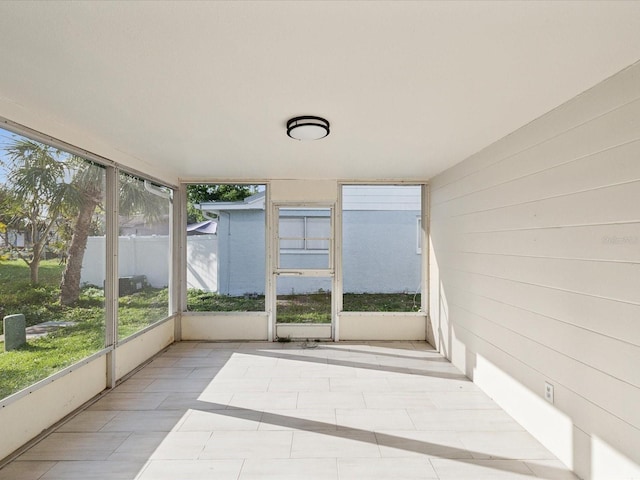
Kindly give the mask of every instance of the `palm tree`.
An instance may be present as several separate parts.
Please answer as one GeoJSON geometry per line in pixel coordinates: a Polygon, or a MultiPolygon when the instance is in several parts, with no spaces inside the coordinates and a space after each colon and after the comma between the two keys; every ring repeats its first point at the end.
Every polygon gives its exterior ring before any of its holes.
{"type": "MultiPolygon", "coordinates": [[[[78,302],[80,292],[81,270],[88,238],[90,234],[95,213],[103,202],[105,189],[105,169],[81,157],[64,152],[44,144],[21,137],[6,146],[7,170],[7,186],[2,188],[0,199],[3,207],[0,221],[8,228],[25,228],[32,242],[32,249],[24,251],[13,245],[8,245],[29,266],[31,282],[37,284],[40,262],[46,246],[60,221],[65,218],[73,224],[73,231],[66,254],[67,259],[61,282],[60,302],[65,306],[78,302]]],[[[119,183],[120,211],[122,215],[142,214],[147,221],[154,221],[164,214],[168,214],[168,201],[152,194],[153,188],[145,189],[143,180],[121,173],[119,183]]]]}
{"type": "Polygon", "coordinates": [[[6,181],[10,187],[4,193],[12,198],[13,214],[8,226],[21,224],[28,232],[32,247],[28,250],[21,250],[9,245],[30,268],[30,279],[33,284],[38,283],[39,265],[50,235],[59,217],[61,208],[70,187],[64,180],[66,171],[64,162],[57,160],[62,152],[47,145],[22,138],[13,142],[6,147],[6,156],[10,163],[6,181]]]}
{"type": "MultiPolygon", "coordinates": [[[[81,271],[85,252],[95,212],[102,203],[104,196],[104,169],[80,157],[72,155],[70,161],[75,167],[75,174],[72,181],[74,195],[69,197],[67,205],[67,212],[76,217],[73,232],[67,254],[67,260],[61,281],[60,302],[64,305],[72,305],[78,301],[80,293],[81,271]]],[[[122,173],[119,177],[119,211],[121,215],[142,214],[147,221],[156,221],[162,216],[169,213],[169,202],[149,192],[154,189],[146,189],[143,181],[135,177],[122,173]]]]}
{"type": "Polygon", "coordinates": [[[73,186],[65,206],[65,213],[70,217],[77,218],[73,227],[73,232],[66,255],[67,259],[60,286],[60,302],[64,305],[71,305],[77,302],[80,294],[81,272],[84,255],[94,215],[98,207],[102,204],[105,188],[105,176],[104,169],[72,154],[69,161],[74,167],[73,186]]]}

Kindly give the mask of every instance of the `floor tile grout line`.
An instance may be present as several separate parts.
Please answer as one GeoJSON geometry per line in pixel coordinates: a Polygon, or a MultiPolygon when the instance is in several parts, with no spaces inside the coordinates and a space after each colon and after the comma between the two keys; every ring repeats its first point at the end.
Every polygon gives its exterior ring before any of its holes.
{"type": "Polygon", "coordinates": [[[240,479],[242,475],[243,470],[247,459],[245,458],[243,459],[242,460],[242,464],[238,473],[236,480],[240,480],[240,479]]]}

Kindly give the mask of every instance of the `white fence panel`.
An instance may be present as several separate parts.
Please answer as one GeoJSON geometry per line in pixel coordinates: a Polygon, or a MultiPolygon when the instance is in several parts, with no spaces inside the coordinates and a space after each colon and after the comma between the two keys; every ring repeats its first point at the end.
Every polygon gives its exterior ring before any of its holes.
{"type": "MultiPolygon", "coordinates": [[[[145,275],[150,285],[157,288],[167,287],[169,276],[169,263],[170,259],[169,236],[119,236],[119,277],[145,275]]],[[[187,236],[187,287],[213,292],[217,292],[217,239],[215,235],[187,236]]],[[[81,283],[94,285],[102,287],[105,276],[105,261],[104,257],[105,237],[89,237],[83,261],[81,283]]]]}

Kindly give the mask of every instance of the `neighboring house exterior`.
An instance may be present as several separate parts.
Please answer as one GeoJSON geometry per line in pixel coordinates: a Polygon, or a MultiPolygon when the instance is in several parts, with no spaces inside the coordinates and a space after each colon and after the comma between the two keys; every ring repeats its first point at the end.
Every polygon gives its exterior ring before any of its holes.
{"type": "MultiPolygon", "coordinates": [[[[345,293],[414,293],[420,290],[421,247],[419,243],[420,217],[420,186],[346,186],[343,191],[343,257],[343,288],[345,293]]],[[[218,215],[217,235],[218,239],[218,293],[236,296],[253,293],[264,294],[265,282],[265,193],[261,192],[238,202],[219,202],[201,203],[200,208],[205,212],[218,215]]],[[[322,268],[327,266],[330,229],[329,211],[325,209],[311,209],[292,208],[280,210],[279,232],[280,242],[280,263],[281,267],[322,268]]],[[[311,293],[321,288],[327,290],[328,282],[322,278],[293,279],[289,277],[278,277],[278,294],[294,293],[311,293]]]]}

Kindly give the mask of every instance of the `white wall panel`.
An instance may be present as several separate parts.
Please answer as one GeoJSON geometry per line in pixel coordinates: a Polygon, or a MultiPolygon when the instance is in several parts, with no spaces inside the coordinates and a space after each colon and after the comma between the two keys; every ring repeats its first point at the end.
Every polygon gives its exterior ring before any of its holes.
{"type": "Polygon", "coordinates": [[[488,232],[462,233],[457,231],[449,248],[466,253],[491,254],[589,260],[601,260],[623,262],[637,262],[640,239],[637,235],[637,224],[631,224],[590,225],[524,229],[488,232]]]}
{"type": "Polygon", "coordinates": [[[640,63],[622,72],[433,179],[431,185],[430,317],[437,346],[540,440],[585,479],[640,478],[640,347],[640,100],[640,63]],[[555,405],[550,405],[543,400],[545,380],[555,385],[555,405]]]}
{"type": "Polygon", "coordinates": [[[222,341],[227,340],[268,340],[268,314],[264,312],[211,312],[201,313],[182,313],[182,340],[222,341]]]}
{"type": "Polygon", "coordinates": [[[57,378],[41,388],[36,389],[18,400],[7,405],[0,409],[0,459],[5,457],[84,404],[106,388],[106,356],[103,355],[85,364],[80,363],[77,368],[67,374],[57,378]]]}
{"type": "Polygon", "coordinates": [[[638,295],[640,291],[640,263],[607,262],[506,255],[489,255],[447,251],[443,251],[443,256],[452,269],[512,280],[520,282],[601,297],[638,304],[638,295]]]}
{"type": "MultiPolygon", "coordinates": [[[[615,161],[618,157],[615,151],[618,147],[623,150],[637,148],[638,132],[640,128],[640,99],[597,118],[593,121],[576,127],[561,135],[556,136],[516,154],[447,186],[447,188],[438,190],[438,201],[435,205],[470,195],[477,195],[477,192],[497,193],[501,185],[519,178],[527,185],[526,177],[537,175],[551,175],[558,174],[560,182],[556,184],[552,182],[550,187],[559,186],[569,190],[572,185],[562,178],[562,170],[569,171],[574,168],[573,163],[577,161],[588,160],[592,157],[601,158],[605,155],[615,161]],[[598,135],[603,129],[611,132],[606,139],[598,135]],[[631,142],[631,146],[626,145],[631,142]]],[[[573,179],[578,183],[584,180],[602,184],[597,176],[590,175],[573,179]]],[[[469,205],[464,200],[461,205],[469,205]]]]}
{"type": "Polygon", "coordinates": [[[589,297],[579,293],[570,292],[493,277],[456,271],[452,271],[447,273],[447,284],[450,289],[459,288],[480,296],[491,298],[496,301],[544,316],[597,333],[601,336],[607,336],[640,346],[640,305],[626,303],[595,297],[589,297]]]}
{"type": "Polygon", "coordinates": [[[462,178],[482,170],[495,163],[509,156],[525,150],[532,146],[554,137],[579,125],[587,123],[609,112],[640,98],[640,71],[637,64],[628,68],[604,81],[595,88],[585,91],[573,100],[561,105],[541,118],[514,132],[468,159],[438,175],[434,187],[441,189],[458,181],[462,178]]]}
{"type": "Polygon", "coordinates": [[[331,324],[276,324],[276,335],[278,338],[303,339],[308,339],[311,341],[331,338],[331,324]]]}
{"type": "Polygon", "coordinates": [[[491,311],[492,315],[490,321],[533,342],[560,352],[572,359],[601,371],[636,387],[640,387],[640,370],[635,362],[638,346],[565,323],[556,319],[537,314],[525,309],[473,294],[450,287],[449,304],[466,311],[491,311]],[[618,355],[593,355],[601,349],[607,351],[615,351],[618,355]],[[567,342],[566,338],[573,338],[573,342],[567,342]]]}
{"type": "Polygon", "coordinates": [[[637,210],[637,204],[634,200],[639,195],[640,183],[635,182],[609,186],[577,193],[573,192],[563,195],[522,202],[509,202],[509,198],[503,199],[502,205],[483,210],[471,210],[464,214],[454,214],[448,211],[446,206],[432,210],[432,220],[453,225],[462,232],[492,231],[496,230],[585,225],[604,225],[620,223],[637,223],[640,219],[640,214],[637,210]]]}
{"type": "Polygon", "coordinates": [[[411,340],[422,341],[426,340],[426,316],[418,313],[409,313],[405,314],[399,313],[369,312],[364,313],[344,312],[339,315],[340,340],[411,340]]]}
{"type": "Polygon", "coordinates": [[[120,379],[171,344],[174,340],[174,335],[175,317],[163,323],[156,325],[151,329],[131,339],[126,341],[118,346],[115,353],[116,363],[116,379],[120,379]]]}
{"type": "Polygon", "coordinates": [[[338,185],[336,181],[330,180],[273,180],[270,184],[271,197],[273,202],[298,202],[311,203],[316,202],[330,204],[334,203],[338,196],[338,185]]]}

